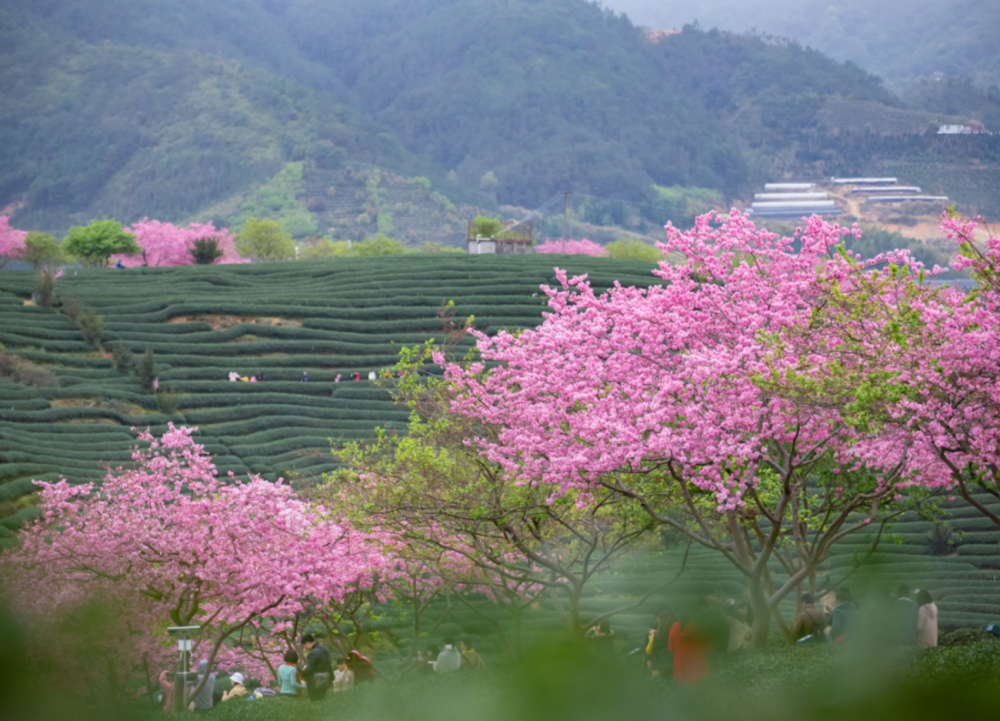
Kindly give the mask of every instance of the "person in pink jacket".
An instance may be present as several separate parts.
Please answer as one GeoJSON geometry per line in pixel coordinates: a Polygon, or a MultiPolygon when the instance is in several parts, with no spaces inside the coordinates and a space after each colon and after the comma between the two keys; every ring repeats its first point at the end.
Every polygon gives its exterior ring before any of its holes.
{"type": "Polygon", "coordinates": [[[917,637],[917,646],[922,647],[936,647],[938,643],[938,610],[927,590],[921,589],[916,592],[916,602],[918,606],[917,637]]]}

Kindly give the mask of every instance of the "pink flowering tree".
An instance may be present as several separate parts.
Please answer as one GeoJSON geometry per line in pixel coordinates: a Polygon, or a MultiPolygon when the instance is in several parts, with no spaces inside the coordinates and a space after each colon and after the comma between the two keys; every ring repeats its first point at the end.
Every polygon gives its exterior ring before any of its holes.
{"type": "Polygon", "coordinates": [[[383,560],[368,538],[331,520],[326,510],[298,499],[288,486],[254,477],[245,482],[219,480],[209,455],[191,437],[193,429],[172,427],[160,438],[141,432],[138,439],[149,447],[134,451],[134,467],[111,470],[100,487],[91,484],[41,483],[41,518],[21,532],[21,546],[0,558],[7,575],[18,580],[11,584],[14,606],[43,629],[47,619],[61,618],[96,599],[112,598],[120,612],[121,633],[105,643],[117,643],[118,677],[126,680],[128,665],[144,661],[164,669],[173,654],[163,629],[172,625],[201,625],[204,633],[194,650],[194,658],[207,658],[210,665],[240,665],[258,677],[270,671],[260,649],[280,649],[283,635],[312,598],[340,604],[346,593],[373,578],[383,560]]]}
{"type": "Polygon", "coordinates": [[[10,226],[8,216],[0,216],[0,268],[2,268],[11,260],[20,259],[25,251],[25,245],[24,241],[27,236],[27,232],[18,230],[10,226]]]}
{"type": "Polygon", "coordinates": [[[227,229],[216,230],[212,223],[192,223],[185,228],[166,222],[145,218],[125,230],[135,236],[136,242],[141,249],[141,254],[114,256],[111,261],[120,260],[125,267],[190,265],[195,262],[193,254],[196,240],[214,239],[221,254],[216,262],[222,264],[243,262],[236,251],[233,234],[227,229]]]}
{"type": "MultiPolygon", "coordinates": [[[[603,489],[585,493],[574,491],[552,499],[550,490],[508,479],[501,466],[488,460],[465,441],[475,432],[468,418],[450,411],[451,392],[449,383],[426,378],[422,367],[433,351],[432,347],[406,349],[392,374],[397,401],[407,404],[412,413],[406,435],[397,436],[381,431],[371,443],[349,445],[338,453],[346,469],[329,478],[328,492],[337,499],[343,514],[357,524],[371,524],[450,562],[451,588],[459,586],[501,603],[512,616],[514,632],[510,637],[494,624],[515,660],[521,657],[520,628],[523,611],[542,594],[549,592],[570,633],[580,637],[588,625],[581,615],[580,602],[589,582],[612,569],[614,563],[641,541],[653,524],[635,501],[603,489]]],[[[456,601],[477,612],[467,593],[456,593],[456,601]]]]}
{"type": "Polygon", "coordinates": [[[829,286],[823,294],[824,312],[813,317],[808,333],[787,331],[775,342],[802,358],[794,373],[776,373],[772,390],[796,402],[838,407],[858,427],[887,426],[904,436],[912,455],[922,454],[934,469],[933,484],[961,496],[1000,527],[1000,516],[984,500],[984,494],[1000,499],[1000,329],[1000,239],[988,231],[983,239],[975,236],[982,219],[963,221],[951,212],[942,217],[941,229],[957,243],[959,253],[951,267],[969,270],[978,285],[968,296],[955,286],[933,287],[900,270],[860,278],[848,287],[829,286]],[[817,367],[823,356],[820,346],[836,348],[837,371],[816,384],[817,367]]]}
{"type": "MultiPolygon", "coordinates": [[[[662,261],[655,273],[664,283],[645,289],[618,286],[598,297],[583,277],[570,279],[557,269],[562,288],[545,288],[551,310],[537,329],[490,338],[474,331],[483,363],[446,366],[456,397],[451,408],[492,431],[476,433],[475,444],[515,482],[545,488],[554,500],[572,493],[584,504],[609,492],[638,503],[650,519],[722,554],[745,576],[755,613],[753,643],[765,645],[772,613],[787,634],[776,604],[805,582],[814,583],[817,570],[840,538],[861,532],[876,546],[885,523],[911,496],[900,492],[903,483],[930,482],[935,470],[924,456],[912,455],[904,433],[893,427],[861,427],[837,409],[808,405],[775,394],[767,387],[776,373],[797,373],[800,358],[774,341],[790,330],[806,333],[830,286],[848,288],[861,277],[889,275],[885,269],[848,262],[837,250],[847,230],[813,217],[794,237],[782,238],[757,228],[735,209],[728,217],[701,216],[692,231],[681,232],[667,225],[668,242],[659,247],[682,258],[677,266],[662,261]],[[773,574],[771,563],[781,564],[785,578],[773,574]]],[[[817,378],[836,371],[836,356],[828,352],[815,363],[817,378]]],[[[910,266],[905,252],[889,259],[910,266]]]]}
{"type": "Polygon", "coordinates": [[[543,243],[539,244],[534,247],[534,253],[551,254],[558,254],[563,253],[571,255],[585,255],[595,257],[607,257],[610,253],[601,245],[588,239],[577,240],[571,239],[567,239],[565,243],[561,240],[556,240],[548,239],[543,243]]]}

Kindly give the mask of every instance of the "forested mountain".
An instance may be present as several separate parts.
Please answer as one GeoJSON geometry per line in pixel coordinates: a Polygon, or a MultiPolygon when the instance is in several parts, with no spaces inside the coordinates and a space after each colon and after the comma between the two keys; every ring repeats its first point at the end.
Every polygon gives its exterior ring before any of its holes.
{"type": "MultiPolygon", "coordinates": [[[[829,108],[861,108],[874,117],[901,104],[870,74],[794,44],[769,43],[759,38],[687,28],[681,33],[655,39],[623,17],[583,0],[45,0],[29,4],[0,0],[0,207],[14,207],[17,226],[62,232],[68,224],[107,214],[127,223],[147,215],[166,220],[237,218],[253,190],[299,160],[319,193],[318,169],[334,170],[345,161],[372,163],[402,176],[429,176],[436,190],[473,209],[507,204],[531,208],[561,189],[624,201],[647,222],[662,225],[674,209],[657,188],[686,186],[719,190],[725,200],[746,196],[759,183],[785,173],[828,169],[797,157],[800,148],[839,131],[829,108]]],[[[355,217],[374,221],[380,205],[358,189],[355,217]]],[[[461,219],[437,198],[452,227],[461,219]]]]}
{"type": "Polygon", "coordinates": [[[670,0],[604,0],[604,4],[615,11],[627,13],[633,23],[658,29],[678,28],[696,22],[703,28],[716,28],[741,33],[751,31],[789,38],[842,61],[849,60],[882,77],[895,89],[904,90],[918,80],[940,72],[947,76],[969,76],[981,87],[1000,83],[1000,48],[995,39],[1000,24],[1000,4],[992,0],[908,0],[904,3],[893,0],[670,0]]]}

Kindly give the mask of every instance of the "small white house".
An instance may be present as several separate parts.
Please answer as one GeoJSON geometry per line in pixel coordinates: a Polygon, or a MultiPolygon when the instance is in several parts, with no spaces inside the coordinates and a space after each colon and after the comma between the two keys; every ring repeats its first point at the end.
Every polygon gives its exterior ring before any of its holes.
{"type": "Polygon", "coordinates": [[[966,125],[956,124],[943,124],[938,129],[937,134],[972,134],[972,129],[966,125]]]}

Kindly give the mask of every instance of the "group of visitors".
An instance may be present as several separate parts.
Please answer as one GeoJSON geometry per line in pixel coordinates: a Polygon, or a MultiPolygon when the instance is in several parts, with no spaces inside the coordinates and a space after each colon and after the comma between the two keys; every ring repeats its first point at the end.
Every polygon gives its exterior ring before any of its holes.
{"type": "Polygon", "coordinates": [[[418,653],[417,673],[424,675],[435,673],[444,674],[465,669],[478,670],[485,670],[485,663],[470,641],[463,639],[459,642],[459,648],[455,648],[455,643],[453,637],[444,637],[444,650],[439,650],[437,646],[432,644],[427,647],[427,653],[426,658],[422,653],[418,653]]]}
{"type": "MultiPolygon", "coordinates": [[[[928,590],[922,588],[911,594],[908,586],[902,583],[894,593],[879,593],[871,599],[873,615],[880,621],[887,620],[889,625],[881,631],[903,646],[936,647],[938,640],[938,610],[928,590]]],[[[793,625],[792,634],[797,642],[824,641],[840,644],[854,640],[867,628],[857,603],[848,588],[844,587],[825,595],[819,609],[816,605],[817,601],[810,593],[803,594],[801,608],[793,625]]]]}
{"type": "MultiPolygon", "coordinates": [[[[908,586],[900,585],[894,594],[883,592],[869,597],[872,612],[866,617],[848,588],[842,587],[825,595],[820,603],[812,594],[804,593],[791,630],[794,640],[799,643],[824,642],[835,646],[855,642],[864,634],[903,646],[936,647],[938,639],[938,611],[929,592],[922,588],[911,594],[908,586]]],[[[751,648],[754,613],[749,603],[730,600],[721,611],[703,599],[678,614],[666,610],[657,615],[654,626],[649,632],[645,649],[647,667],[652,675],[671,678],[681,682],[698,682],[708,673],[710,655],[718,655],[723,649],[730,654],[751,648]]],[[[609,635],[597,628],[594,638],[609,635]]]]}
{"type": "MultiPolygon", "coordinates": [[[[290,649],[283,654],[281,664],[277,666],[277,681],[270,687],[246,680],[241,671],[226,675],[216,671],[209,673],[207,660],[200,661],[197,674],[188,674],[186,700],[190,711],[204,711],[234,699],[254,700],[275,697],[302,699],[307,698],[312,701],[321,701],[330,689],[335,693],[353,689],[357,683],[372,682],[375,678],[375,670],[371,660],[352,649],[333,664],[330,651],[311,634],[304,634],[300,644],[306,655],[305,662],[301,664],[298,650],[290,649]],[[218,682],[220,675],[227,680],[226,685],[218,682]],[[201,685],[196,695],[191,693],[201,685]]],[[[164,711],[173,710],[175,683],[165,670],[160,674],[159,681],[163,691],[164,711]]]]}

